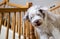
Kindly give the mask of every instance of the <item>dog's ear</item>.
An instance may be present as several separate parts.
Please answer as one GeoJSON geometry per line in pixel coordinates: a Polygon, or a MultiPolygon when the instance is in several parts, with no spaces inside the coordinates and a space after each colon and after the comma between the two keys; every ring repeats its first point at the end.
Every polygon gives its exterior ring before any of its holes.
{"type": "Polygon", "coordinates": [[[47,10],[48,10],[48,7],[42,7],[38,10],[42,13],[47,10]]]}
{"type": "Polygon", "coordinates": [[[39,9],[39,12],[43,13],[43,10],[41,9],[39,9]]]}
{"type": "Polygon", "coordinates": [[[39,13],[40,11],[43,16],[44,19],[46,12],[48,9],[47,7],[42,7],[39,9],[39,13]]]}
{"type": "Polygon", "coordinates": [[[29,17],[28,16],[28,12],[26,12],[23,18],[24,21],[28,19],[29,17]]]}

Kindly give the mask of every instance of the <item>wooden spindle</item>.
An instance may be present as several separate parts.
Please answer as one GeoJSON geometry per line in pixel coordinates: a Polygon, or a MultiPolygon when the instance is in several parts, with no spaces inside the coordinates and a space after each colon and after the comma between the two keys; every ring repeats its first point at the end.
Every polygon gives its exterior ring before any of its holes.
{"type": "Polygon", "coordinates": [[[14,14],[15,13],[11,12],[11,17],[12,15],[11,20],[12,20],[11,23],[11,28],[13,31],[14,25],[13,27],[14,21],[14,14]]]}
{"type": "Polygon", "coordinates": [[[38,33],[36,31],[36,39],[39,39],[38,33]]]}
{"type": "Polygon", "coordinates": [[[3,18],[2,13],[0,13],[0,33],[1,31],[2,21],[3,21],[2,18],[2,16],[3,18]]]}
{"type": "Polygon", "coordinates": [[[16,27],[15,28],[16,30],[14,31],[18,32],[18,22],[16,22],[16,27]]]}
{"type": "Polygon", "coordinates": [[[24,12],[22,12],[21,15],[21,20],[22,32],[22,37],[23,35],[22,39],[25,39],[24,32],[24,27],[25,29],[24,24],[24,19],[23,21],[24,12]]]}
{"type": "Polygon", "coordinates": [[[24,35],[25,39],[26,39],[26,22],[24,22],[24,35]]]}
{"type": "MultiPolygon", "coordinates": [[[[24,39],[26,39],[26,27],[25,22],[22,18],[23,22],[23,27],[24,25],[23,31],[24,39]]],[[[24,10],[23,16],[24,18],[25,12],[24,10]]]]}
{"type": "Polygon", "coordinates": [[[22,13],[20,14],[21,16],[21,36],[23,34],[23,30],[22,21],[22,13]]]}
{"type": "Polygon", "coordinates": [[[7,23],[8,14],[10,13],[4,13],[4,19],[3,17],[4,22],[4,26],[8,26],[6,25],[7,23]]]}
{"type": "Polygon", "coordinates": [[[36,39],[34,33],[34,28],[30,23],[30,39],[36,39]]]}
{"type": "Polygon", "coordinates": [[[18,21],[18,29],[19,39],[20,39],[21,31],[21,12],[19,12],[19,17],[20,17],[18,21]],[[20,21],[19,22],[19,20],[20,20],[20,21]]]}
{"type": "Polygon", "coordinates": [[[27,32],[28,30],[27,35],[28,39],[30,39],[30,23],[28,21],[27,32]]]}
{"type": "Polygon", "coordinates": [[[23,33],[23,29],[22,18],[22,11],[20,14],[20,24],[21,22],[20,29],[21,32],[20,33],[20,39],[23,39],[24,38],[23,33]]]}
{"type": "Polygon", "coordinates": [[[30,31],[29,33],[30,29],[29,31],[30,28],[28,20],[24,23],[26,23],[26,39],[29,39],[29,35],[30,31]]]}
{"type": "Polygon", "coordinates": [[[37,39],[39,39],[38,33],[37,32],[34,26],[34,34],[36,38],[37,39]]]}
{"type": "MultiPolygon", "coordinates": [[[[30,26],[28,25],[30,25],[28,21],[29,20],[25,21],[24,22],[24,35],[26,39],[29,39],[30,37],[30,26]]],[[[25,16],[25,11],[24,14],[25,16]]]]}
{"type": "Polygon", "coordinates": [[[7,20],[4,20],[4,26],[6,26],[6,24],[7,20]]]}
{"type": "Polygon", "coordinates": [[[24,12],[22,12],[22,21],[23,33],[23,37],[24,35],[24,19],[23,21],[24,12]]]}
{"type": "Polygon", "coordinates": [[[17,15],[18,16],[16,11],[16,29],[15,27],[16,30],[14,31],[18,32],[18,19],[17,15]]]}
{"type": "Polygon", "coordinates": [[[12,24],[13,28],[13,38],[11,39],[15,39],[15,28],[16,24],[15,26],[16,22],[16,13],[15,11],[13,18],[13,26],[12,24]]]}
{"type": "Polygon", "coordinates": [[[9,30],[9,26],[10,18],[10,13],[8,14],[7,25],[6,35],[6,39],[8,39],[9,30]]]}

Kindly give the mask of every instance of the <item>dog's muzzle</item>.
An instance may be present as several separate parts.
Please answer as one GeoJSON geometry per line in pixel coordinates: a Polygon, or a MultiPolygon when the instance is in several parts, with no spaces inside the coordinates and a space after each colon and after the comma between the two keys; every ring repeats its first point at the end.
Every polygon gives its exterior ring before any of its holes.
{"type": "Polygon", "coordinates": [[[40,26],[42,23],[43,22],[39,20],[35,20],[35,22],[34,20],[35,26],[40,26]]]}

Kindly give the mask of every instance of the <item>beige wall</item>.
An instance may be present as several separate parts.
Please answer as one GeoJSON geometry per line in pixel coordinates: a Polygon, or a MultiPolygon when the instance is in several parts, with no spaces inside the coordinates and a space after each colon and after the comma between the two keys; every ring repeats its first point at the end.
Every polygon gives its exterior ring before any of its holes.
{"type": "MultiPolygon", "coordinates": [[[[55,2],[60,2],[60,0],[10,0],[10,2],[20,4],[25,5],[27,1],[28,2],[31,2],[35,5],[47,6],[51,6],[55,4],[55,2]]],[[[1,3],[2,0],[0,0],[1,3]]]]}

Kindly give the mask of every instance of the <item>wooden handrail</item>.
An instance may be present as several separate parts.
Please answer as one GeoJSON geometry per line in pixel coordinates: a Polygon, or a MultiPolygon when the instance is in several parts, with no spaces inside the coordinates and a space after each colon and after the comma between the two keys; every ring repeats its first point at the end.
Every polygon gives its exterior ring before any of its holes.
{"type": "Polygon", "coordinates": [[[9,0],[2,0],[4,1],[0,2],[0,7],[2,5],[6,5],[7,4],[9,6],[20,8],[30,8],[28,7],[32,6],[32,5],[31,1],[30,3],[26,3],[26,5],[24,6],[19,4],[11,3],[10,4],[9,0]]]}
{"type": "Polygon", "coordinates": [[[57,6],[50,9],[48,10],[51,11],[52,11],[60,7],[60,5],[57,5],[57,6]]]}
{"type": "Polygon", "coordinates": [[[2,11],[7,12],[13,12],[16,11],[14,12],[22,11],[26,11],[31,5],[32,7],[32,3],[27,3],[26,6],[16,4],[10,3],[6,3],[10,6],[18,7],[16,8],[0,8],[0,12],[4,12],[2,11]]]}
{"type": "MultiPolygon", "coordinates": [[[[34,36],[34,29],[32,26],[27,20],[25,23],[23,23],[23,20],[22,20],[23,18],[22,18],[23,14],[25,14],[26,11],[30,7],[32,6],[32,3],[28,3],[24,6],[23,5],[18,5],[19,4],[9,3],[9,2],[7,2],[8,0],[5,0],[5,2],[7,5],[12,6],[17,8],[0,8],[1,15],[2,13],[5,14],[5,12],[7,12],[7,14],[9,14],[8,16],[6,16],[7,17],[8,21],[7,21],[7,26],[6,27],[7,27],[7,30],[6,30],[6,39],[8,39],[9,33],[8,32],[9,32],[9,29],[11,24],[11,28],[13,30],[13,35],[12,34],[13,38],[12,39],[15,39],[15,27],[16,27],[16,25],[19,27],[17,31],[18,31],[18,34],[19,34],[18,39],[20,39],[20,38],[23,39],[21,38],[21,35],[23,35],[24,39],[26,38],[26,39],[30,39],[31,38],[31,39],[34,39],[36,37],[34,36]],[[16,12],[19,12],[19,19],[18,20],[16,19],[16,15],[17,13],[16,12]],[[13,13],[14,15],[12,15],[11,20],[10,20],[10,14],[11,12],[15,12],[13,13]],[[10,23],[10,21],[12,22],[10,23]],[[25,30],[25,28],[27,29],[25,30]],[[23,14],[22,13],[23,12],[23,14]],[[18,22],[18,21],[20,21],[18,22]],[[28,24],[27,23],[28,23],[28,24]],[[24,25],[23,25],[24,24],[24,25]],[[19,25],[19,26],[18,25],[19,25]],[[26,26],[26,27],[25,27],[26,26]]],[[[5,24],[6,25],[6,23],[5,24]]],[[[3,21],[3,20],[2,20],[3,21]]],[[[4,21],[5,22],[5,21],[4,21]]]]}
{"type": "Polygon", "coordinates": [[[0,12],[15,12],[26,11],[28,9],[26,8],[0,8],[0,12]]]}
{"type": "Polygon", "coordinates": [[[24,6],[19,4],[9,3],[7,4],[10,6],[21,8],[28,8],[33,4],[31,3],[26,3],[26,5],[24,6]]]}

